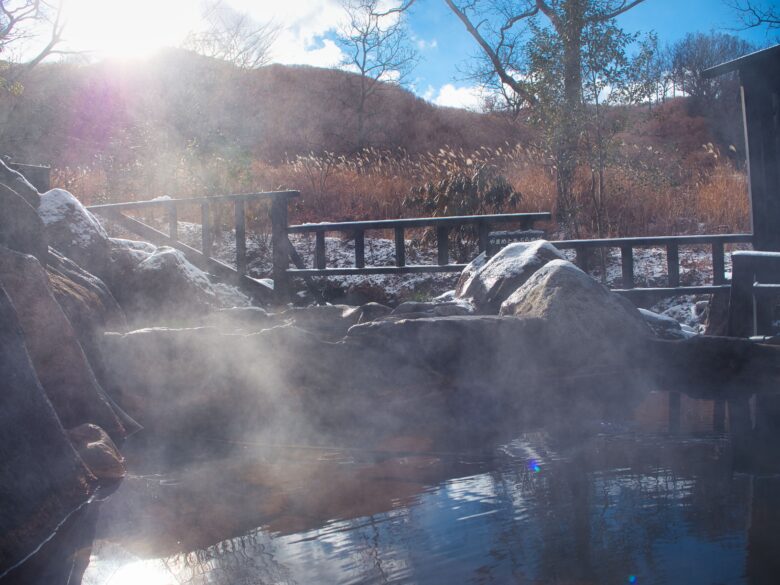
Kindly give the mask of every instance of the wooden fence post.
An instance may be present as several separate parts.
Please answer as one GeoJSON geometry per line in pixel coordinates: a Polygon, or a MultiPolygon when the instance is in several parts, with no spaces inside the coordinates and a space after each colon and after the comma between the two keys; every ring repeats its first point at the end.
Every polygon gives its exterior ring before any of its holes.
{"type": "Polygon", "coordinates": [[[729,305],[728,335],[734,337],[749,337],[754,335],[755,325],[753,294],[754,271],[752,258],[735,251],[732,255],[732,276],[729,305]]]}
{"type": "Polygon", "coordinates": [[[167,207],[167,212],[169,227],[169,236],[172,242],[178,242],[178,217],[176,204],[172,202],[167,207]]]}
{"type": "Polygon", "coordinates": [[[288,200],[286,196],[274,196],[271,203],[270,215],[272,226],[272,250],[274,293],[274,297],[277,304],[284,305],[290,300],[290,283],[287,271],[289,264],[289,253],[288,249],[290,245],[287,234],[288,220],[288,200]]]}
{"type": "Polygon", "coordinates": [[[245,210],[245,201],[242,199],[235,199],[235,228],[236,250],[236,268],[238,273],[243,277],[246,273],[247,266],[246,255],[246,233],[245,210]]]}

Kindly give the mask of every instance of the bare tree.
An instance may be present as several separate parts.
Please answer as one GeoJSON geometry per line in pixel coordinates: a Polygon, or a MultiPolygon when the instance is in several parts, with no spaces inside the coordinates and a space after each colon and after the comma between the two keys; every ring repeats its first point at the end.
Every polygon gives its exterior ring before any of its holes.
{"type": "Polygon", "coordinates": [[[278,34],[278,27],[272,22],[259,23],[246,13],[238,12],[221,0],[206,0],[203,10],[204,30],[190,33],[183,43],[184,47],[206,56],[223,60],[245,69],[252,69],[265,65],[270,61],[271,49],[278,34]]]}
{"type": "Polygon", "coordinates": [[[61,41],[64,27],[61,2],[40,0],[0,0],[0,58],[4,61],[0,62],[0,88],[17,92],[21,90],[19,79],[28,71],[50,55],[64,52],[56,49],[61,41]],[[38,46],[30,52],[32,43],[39,42],[43,30],[46,35],[43,46],[38,46]]]}
{"type": "Polygon", "coordinates": [[[731,0],[726,3],[735,10],[744,28],[752,28],[765,26],[769,29],[776,29],[780,28],[780,9],[772,2],[761,2],[758,0],[731,0]]]}
{"type": "Polygon", "coordinates": [[[610,21],[644,1],[643,0],[445,0],[446,4],[459,19],[477,43],[498,80],[512,91],[514,96],[532,108],[537,108],[542,100],[549,101],[550,95],[541,96],[536,92],[542,84],[534,84],[527,74],[525,43],[530,32],[535,38],[545,40],[539,46],[559,45],[560,62],[555,65],[561,81],[561,106],[556,124],[559,131],[553,148],[557,173],[557,214],[564,227],[571,227],[575,214],[573,182],[577,164],[577,151],[581,132],[580,123],[583,104],[583,49],[588,28],[610,21]]]}
{"type": "Polygon", "coordinates": [[[671,47],[672,69],[676,83],[687,94],[692,97],[700,108],[710,107],[713,101],[721,96],[724,92],[738,93],[737,75],[721,76],[714,79],[704,77],[703,72],[707,69],[749,53],[755,50],[755,46],[733,35],[713,32],[708,34],[700,33],[689,33],[671,47]]]}
{"type": "Polygon", "coordinates": [[[353,83],[353,108],[355,113],[357,130],[355,143],[356,151],[368,145],[367,119],[370,115],[369,101],[385,83],[403,84],[416,63],[417,55],[410,43],[405,21],[406,13],[412,2],[407,2],[384,9],[382,0],[341,0],[346,14],[346,21],[339,31],[338,44],[345,54],[341,66],[358,74],[353,83]]]}

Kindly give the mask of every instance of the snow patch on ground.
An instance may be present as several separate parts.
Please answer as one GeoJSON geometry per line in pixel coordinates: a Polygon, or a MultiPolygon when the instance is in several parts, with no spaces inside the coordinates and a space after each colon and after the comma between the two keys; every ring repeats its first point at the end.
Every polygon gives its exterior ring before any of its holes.
{"type": "MultiPolygon", "coordinates": [[[[387,297],[397,302],[404,300],[448,300],[460,273],[425,273],[397,275],[339,276],[327,277],[331,285],[347,290],[354,287],[384,290],[387,297]]],[[[698,332],[703,331],[706,314],[701,308],[701,302],[708,299],[710,295],[684,295],[660,300],[649,309],[654,312],[665,315],[698,332]]],[[[635,287],[651,287],[668,286],[666,249],[658,246],[634,249],[635,287]]],[[[710,246],[692,246],[679,247],[679,262],[680,284],[690,286],[712,283],[713,270],[710,246]]],[[[248,273],[255,278],[269,278],[272,272],[270,239],[268,235],[247,234],[247,261],[248,273]]],[[[622,274],[620,249],[604,249],[603,266],[601,253],[596,250],[590,260],[590,274],[611,288],[622,288],[622,274]]],[[[354,239],[325,237],[326,267],[354,267],[354,239]]],[[[391,266],[395,264],[395,241],[390,239],[366,237],[365,242],[365,266],[391,266]]],[[[214,235],[212,247],[213,256],[224,263],[235,267],[236,246],[234,232],[227,230],[214,235]]],[[[413,240],[406,240],[406,264],[437,264],[436,248],[423,246],[413,240]]],[[[313,234],[292,234],[290,239],[306,266],[314,267],[315,238],[313,234]]],[[[180,221],[178,236],[181,241],[199,250],[201,245],[201,224],[180,221]]],[[[725,279],[731,277],[731,257],[728,249],[725,256],[725,279]]],[[[575,261],[575,250],[560,250],[568,260],[575,261]]],[[[321,285],[325,279],[315,279],[321,285]]]]}

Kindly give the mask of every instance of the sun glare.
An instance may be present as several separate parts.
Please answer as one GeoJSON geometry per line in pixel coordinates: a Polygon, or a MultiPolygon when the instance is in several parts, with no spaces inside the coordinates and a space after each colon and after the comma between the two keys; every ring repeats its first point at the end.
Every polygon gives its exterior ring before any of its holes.
{"type": "Polygon", "coordinates": [[[166,46],[178,46],[187,32],[196,28],[199,22],[198,3],[185,0],[71,0],[67,6],[67,39],[71,49],[93,53],[99,56],[122,58],[141,57],[166,46]]]}

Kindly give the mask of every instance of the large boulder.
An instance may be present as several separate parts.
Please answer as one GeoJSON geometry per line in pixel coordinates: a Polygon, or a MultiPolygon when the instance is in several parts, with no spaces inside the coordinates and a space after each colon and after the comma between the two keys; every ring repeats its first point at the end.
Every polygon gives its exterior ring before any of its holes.
{"type": "Polygon", "coordinates": [[[43,224],[38,214],[31,204],[8,186],[0,183],[0,231],[0,245],[27,254],[31,254],[38,258],[42,263],[46,262],[47,243],[43,224]]]}
{"type": "Polygon", "coordinates": [[[106,275],[109,268],[110,245],[108,235],[96,217],[84,207],[82,203],[66,190],[60,189],[52,189],[42,195],[38,213],[44,223],[47,237],[50,245],[88,271],[102,278],[106,275]]]}
{"type": "Polygon", "coordinates": [[[250,299],[235,287],[213,282],[208,274],[191,263],[180,250],[165,246],[157,247],[148,243],[111,238],[111,269],[108,283],[115,296],[131,320],[149,322],[163,322],[175,319],[190,318],[220,308],[251,305],[250,299]]]}
{"type": "Polygon", "coordinates": [[[67,429],[89,422],[99,425],[116,438],[124,437],[125,430],[96,379],[71,324],[50,290],[46,272],[35,258],[0,247],[0,281],[14,304],[20,322],[24,332],[28,350],[39,379],[62,423],[67,429]]]}
{"type": "Polygon", "coordinates": [[[592,366],[598,367],[631,366],[638,350],[652,333],[639,312],[628,300],[613,292],[571,263],[565,260],[553,260],[541,268],[523,285],[514,292],[501,306],[500,315],[542,319],[545,324],[546,334],[553,342],[561,367],[574,370],[587,369],[592,366]]]}
{"type": "Polygon", "coordinates": [[[94,479],[73,448],[37,377],[27,352],[21,326],[9,297],[0,284],[0,378],[2,385],[0,401],[0,499],[2,506],[0,513],[0,579],[11,568],[33,553],[58,527],[70,514],[87,500],[94,489],[94,479]]]}
{"type": "Polygon", "coordinates": [[[488,260],[481,254],[464,271],[456,287],[456,298],[470,298],[480,313],[497,314],[503,302],[537,270],[552,260],[565,258],[549,241],[537,240],[532,242],[520,242],[508,245],[488,260]]]}
{"type": "Polygon", "coordinates": [[[21,197],[36,211],[40,202],[40,195],[36,188],[20,173],[6,165],[4,161],[0,158],[0,184],[5,185],[21,197]]]}

